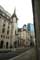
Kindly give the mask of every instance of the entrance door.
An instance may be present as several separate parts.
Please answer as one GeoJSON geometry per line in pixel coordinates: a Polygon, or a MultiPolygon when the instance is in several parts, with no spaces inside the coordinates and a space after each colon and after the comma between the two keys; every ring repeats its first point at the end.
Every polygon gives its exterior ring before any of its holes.
{"type": "Polygon", "coordinates": [[[0,48],[3,48],[3,42],[4,44],[3,39],[0,44],[0,48]]]}
{"type": "Polygon", "coordinates": [[[6,42],[6,48],[8,48],[8,42],[6,42]]]}
{"type": "Polygon", "coordinates": [[[14,42],[14,46],[16,49],[17,45],[17,41],[14,42]]]}

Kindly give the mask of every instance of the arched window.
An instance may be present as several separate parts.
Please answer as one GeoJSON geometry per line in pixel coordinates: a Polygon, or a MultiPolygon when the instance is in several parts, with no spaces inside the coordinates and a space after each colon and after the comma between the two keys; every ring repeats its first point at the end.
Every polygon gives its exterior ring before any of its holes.
{"type": "Polygon", "coordinates": [[[3,34],[5,32],[5,28],[3,28],[2,31],[3,34]]]}
{"type": "Polygon", "coordinates": [[[3,24],[3,27],[5,27],[5,24],[3,24]]]}
{"type": "Polygon", "coordinates": [[[7,30],[7,36],[9,34],[9,30],[7,30]]]}

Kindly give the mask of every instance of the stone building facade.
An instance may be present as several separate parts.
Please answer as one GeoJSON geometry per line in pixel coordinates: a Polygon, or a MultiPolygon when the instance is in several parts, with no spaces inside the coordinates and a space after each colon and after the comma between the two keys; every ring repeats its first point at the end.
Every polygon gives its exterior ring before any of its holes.
{"type": "Polygon", "coordinates": [[[22,28],[19,28],[18,31],[18,35],[19,45],[22,47],[26,47],[30,46],[30,36],[27,30],[22,28]]]}
{"type": "MultiPolygon", "coordinates": [[[[17,30],[17,23],[18,19],[16,15],[16,11],[14,9],[14,12],[12,16],[8,14],[10,13],[7,12],[7,14],[3,8],[1,9],[0,10],[0,48],[10,48],[23,47],[30,46],[30,32],[26,29],[26,25],[23,26],[23,28],[18,28],[17,30]]],[[[34,36],[32,32],[31,34],[34,36]]],[[[34,38],[34,37],[33,36],[33,38],[34,38]]]]}
{"type": "Polygon", "coordinates": [[[16,46],[19,47],[28,47],[32,46],[31,43],[35,44],[35,33],[33,32],[28,31],[28,28],[27,30],[26,26],[25,24],[22,28],[18,28],[18,31],[16,35],[16,43],[17,41],[16,46]],[[18,45],[17,46],[17,44],[18,44],[18,45]]]}
{"type": "Polygon", "coordinates": [[[14,47],[15,35],[16,27],[17,21],[18,19],[16,15],[15,10],[14,11],[14,12],[12,16],[7,15],[4,11],[0,9],[0,48],[7,48],[14,47]]]}

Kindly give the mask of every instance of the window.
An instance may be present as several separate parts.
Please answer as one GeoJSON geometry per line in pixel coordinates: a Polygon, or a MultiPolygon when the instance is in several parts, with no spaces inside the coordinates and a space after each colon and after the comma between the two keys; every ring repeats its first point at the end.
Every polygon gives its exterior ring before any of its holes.
{"type": "Polygon", "coordinates": [[[2,34],[1,37],[2,39],[2,34]]]}
{"type": "Polygon", "coordinates": [[[3,24],[3,27],[5,27],[5,24],[3,24]]]}
{"type": "Polygon", "coordinates": [[[9,36],[6,36],[6,39],[9,39],[9,36]]]}
{"type": "Polygon", "coordinates": [[[9,30],[9,25],[8,28],[9,30]]]}
{"type": "Polygon", "coordinates": [[[9,40],[9,37],[8,38],[9,40]]]}
{"type": "Polygon", "coordinates": [[[7,30],[7,34],[9,34],[9,30],[7,30]]]}
{"type": "Polygon", "coordinates": [[[4,38],[5,38],[4,34],[3,37],[4,38]]]}
{"type": "Polygon", "coordinates": [[[5,32],[5,28],[3,28],[2,31],[3,34],[5,32]]]}
{"type": "Polygon", "coordinates": [[[5,38],[5,36],[3,35],[1,35],[1,39],[2,37],[5,38]]]}
{"type": "Polygon", "coordinates": [[[0,17],[1,19],[1,15],[0,17]]]}

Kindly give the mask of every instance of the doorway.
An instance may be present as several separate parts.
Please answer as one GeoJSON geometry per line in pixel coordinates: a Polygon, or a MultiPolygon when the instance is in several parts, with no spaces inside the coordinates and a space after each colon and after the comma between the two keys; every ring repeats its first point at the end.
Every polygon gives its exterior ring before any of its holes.
{"type": "Polygon", "coordinates": [[[8,42],[6,42],[6,48],[8,48],[8,42]]]}
{"type": "Polygon", "coordinates": [[[2,40],[1,39],[0,48],[3,48],[3,45],[4,41],[2,40]]]}

